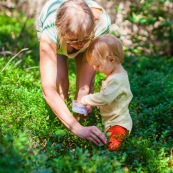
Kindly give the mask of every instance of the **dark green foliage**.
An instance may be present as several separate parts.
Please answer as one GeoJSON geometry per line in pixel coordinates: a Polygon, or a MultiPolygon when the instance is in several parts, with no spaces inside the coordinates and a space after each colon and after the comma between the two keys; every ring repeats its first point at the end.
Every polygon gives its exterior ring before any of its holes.
{"type": "MultiPolygon", "coordinates": [[[[137,59],[129,57],[124,65],[128,71],[132,90],[134,97],[130,106],[130,111],[134,122],[132,133],[123,144],[121,152],[117,153],[112,153],[106,150],[102,147],[98,147],[94,146],[88,142],[78,138],[65,128],[53,114],[43,99],[39,77],[38,69],[27,70],[18,67],[14,67],[15,62],[11,62],[7,68],[0,74],[0,79],[1,83],[0,88],[0,122],[1,126],[0,131],[1,136],[0,141],[0,172],[83,172],[124,172],[125,168],[133,172],[171,172],[171,168],[173,164],[173,160],[170,156],[170,152],[173,147],[173,94],[173,69],[171,68],[173,64],[173,59],[166,60],[162,58],[155,57],[151,58],[143,57],[137,59]]],[[[82,123],[86,125],[96,124],[101,130],[103,130],[98,109],[94,109],[92,114],[82,123]]],[[[103,80],[103,75],[97,74],[96,82],[96,86],[103,80]]],[[[4,67],[7,62],[3,57],[0,60],[0,70],[4,67]]]]}
{"type": "Polygon", "coordinates": [[[126,141],[129,146],[127,147],[126,152],[132,156],[132,160],[128,158],[128,165],[130,162],[130,166],[135,167],[141,165],[141,167],[133,169],[139,172],[169,172],[168,162],[170,154],[171,148],[173,148],[173,138],[172,140],[173,132],[173,111],[172,113],[173,105],[173,69],[171,68],[173,65],[173,59],[167,60],[163,58],[156,57],[152,58],[141,57],[141,58],[132,63],[127,65],[130,74],[132,93],[133,91],[134,96],[133,100],[130,106],[131,115],[132,115],[134,124],[133,129],[132,136],[126,141]],[[129,139],[132,137],[132,140],[129,139]]]}

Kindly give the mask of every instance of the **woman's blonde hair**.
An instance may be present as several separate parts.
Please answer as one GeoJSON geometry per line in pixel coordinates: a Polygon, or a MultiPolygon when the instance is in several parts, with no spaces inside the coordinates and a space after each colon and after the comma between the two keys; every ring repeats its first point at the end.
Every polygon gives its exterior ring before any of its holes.
{"type": "Polygon", "coordinates": [[[92,33],[94,30],[94,18],[93,14],[91,10],[84,0],[68,0],[61,5],[57,13],[56,18],[55,24],[59,31],[59,37],[60,41],[62,40],[62,36],[66,35],[70,36],[68,37],[73,40],[74,39],[83,40],[84,38],[88,38],[92,33]]]}
{"type": "Polygon", "coordinates": [[[97,61],[101,63],[106,62],[104,61],[110,57],[116,58],[115,59],[116,63],[123,63],[124,61],[124,57],[123,48],[121,43],[120,40],[115,37],[114,36],[109,34],[104,34],[106,35],[102,35],[94,39],[88,48],[86,53],[86,57],[89,64],[93,64],[93,62],[97,61]]]}

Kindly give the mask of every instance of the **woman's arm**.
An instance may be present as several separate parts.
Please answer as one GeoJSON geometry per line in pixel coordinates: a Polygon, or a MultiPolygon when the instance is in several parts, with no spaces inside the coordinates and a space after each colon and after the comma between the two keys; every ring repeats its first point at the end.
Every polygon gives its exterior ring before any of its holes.
{"type": "Polygon", "coordinates": [[[42,36],[40,40],[40,66],[41,80],[44,97],[46,101],[51,108],[52,110],[59,119],[63,122],[65,126],[71,130],[74,134],[81,138],[86,139],[92,142],[97,145],[100,144],[105,144],[106,142],[106,138],[103,134],[98,128],[94,126],[88,127],[83,127],[73,116],[68,109],[64,101],[60,96],[57,91],[56,85],[57,65],[57,56],[56,54],[57,46],[53,43],[46,37],[42,36]]]}

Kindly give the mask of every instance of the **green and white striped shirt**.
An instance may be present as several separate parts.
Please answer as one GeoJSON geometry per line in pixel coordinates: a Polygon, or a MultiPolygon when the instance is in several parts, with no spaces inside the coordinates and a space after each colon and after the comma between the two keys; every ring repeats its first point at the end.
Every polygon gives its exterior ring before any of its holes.
{"type": "MultiPolygon", "coordinates": [[[[57,53],[65,55],[71,58],[75,57],[78,53],[85,51],[88,46],[89,45],[84,46],[81,50],[77,51],[76,53],[70,54],[67,53],[67,49],[65,44],[62,46],[59,45],[58,34],[58,30],[55,25],[55,21],[57,12],[62,3],[63,3],[68,0],[49,0],[44,6],[39,17],[37,21],[37,27],[36,25],[38,39],[40,40],[41,35],[43,34],[47,37],[54,43],[58,46],[58,50],[57,53]]],[[[93,0],[85,0],[89,7],[92,7],[97,8],[102,10],[102,13],[98,22],[95,28],[95,33],[94,37],[97,37],[101,35],[109,32],[111,21],[109,16],[105,10],[93,0]]]]}

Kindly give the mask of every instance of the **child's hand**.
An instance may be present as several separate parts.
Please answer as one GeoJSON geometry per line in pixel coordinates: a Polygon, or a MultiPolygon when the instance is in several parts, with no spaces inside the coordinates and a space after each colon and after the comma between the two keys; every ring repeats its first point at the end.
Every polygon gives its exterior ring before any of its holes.
{"type": "Polygon", "coordinates": [[[86,105],[87,110],[87,114],[84,116],[88,116],[86,115],[92,112],[92,107],[90,105],[86,105]]]}

